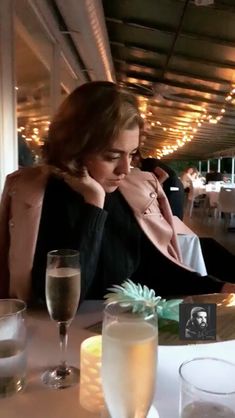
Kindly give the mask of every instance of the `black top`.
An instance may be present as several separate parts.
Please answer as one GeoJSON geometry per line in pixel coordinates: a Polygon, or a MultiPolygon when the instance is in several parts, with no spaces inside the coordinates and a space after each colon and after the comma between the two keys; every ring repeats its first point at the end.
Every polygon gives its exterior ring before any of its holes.
{"type": "Polygon", "coordinates": [[[104,210],[85,203],[82,197],[61,180],[51,176],[48,182],[45,192],[32,272],[33,291],[34,299],[45,300],[45,281],[46,259],[48,251],[62,248],[79,249],[82,275],[82,284],[81,301],[84,297],[98,299],[107,293],[107,288],[115,284],[120,284],[128,278],[146,285],[155,289],[157,294],[164,296],[186,294],[217,292],[221,289],[222,283],[208,277],[202,277],[179,266],[172,262],[158,251],[143,233],[136,221],[128,205],[118,190],[106,197],[104,210]]]}
{"type": "Polygon", "coordinates": [[[139,259],[139,254],[141,231],[132,215],[129,207],[122,196],[118,191],[106,196],[104,210],[85,203],[81,195],[72,190],[65,182],[52,176],[48,182],[45,192],[32,272],[33,290],[36,299],[44,299],[45,275],[47,251],[63,248],[78,249],[80,253],[80,260],[82,268],[82,298],[85,296],[98,299],[106,293],[106,289],[114,283],[120,283],[136,270],[139,259]]]}
{"type": "Polygon", "coordinates": [[[206,183],[207,185],[209,181],[223,181],[223,174],[220,172],[210,172],[206,174],[206,183]]]}
{"type": "Polygon", "coordinates": [[[156,167],[159,167],[163,169],[169,176],[170,177],[177,176],[176,172],[170,167],[161,161],[161,160],[153,158],[147,158],[141,160],[141,167],[143,171],[153,172],[156,167]]]}

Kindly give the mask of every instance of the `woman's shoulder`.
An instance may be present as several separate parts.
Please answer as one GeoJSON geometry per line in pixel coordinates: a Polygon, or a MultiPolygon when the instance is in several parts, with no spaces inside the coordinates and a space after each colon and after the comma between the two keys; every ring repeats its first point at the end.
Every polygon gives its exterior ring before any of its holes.
{"type": "Polygon", "coordinates": [[[46,166],[42,165],[34,165],[36,166],[32,166],[21,168],[20,168],[17,170],[8,175],[7,176],[7,180],[10,182],[12,182],[23,179],[27,179],[27,178],[31,179],[35,178],[39,176],[45,176],[47,171],[46,166]]]}
{"type": "Polygon", "coordinates": [[[138,182],[142,180],[152,181],[156,182],[156,177],[152,172],[142,171],[141,170],[137,168],[133,168],[130,172],[125,178],[124,181],[129,182],[133,182],[138,181],[138,182]]]}
{"type": "Polygon", "coordinates": [[[14,189],[16,186],[17,188],[22,186],[27,187],[29,184],[29,187],[36,187],[37,183],[39,185],[44,185],[47,180],[49,174],[47,169],[46,166],[38,165],[34,166],[21,168],[8,175],[7,174],[5,185],[7,189],[14,189]]]}
{"type": "Polygon", "coordinates": [[[125,195],[131,195],[134,199],[138,196],[145,195],[149,195],[150,192],[158,190],[159,185],[158,181],[156,177],[153,173],[147,172],[143,172],[140,170],[136,168],[135,168],[131,170],[131,171],[122,181],[120,187],[119,185],[119,190],[125,195]]]}

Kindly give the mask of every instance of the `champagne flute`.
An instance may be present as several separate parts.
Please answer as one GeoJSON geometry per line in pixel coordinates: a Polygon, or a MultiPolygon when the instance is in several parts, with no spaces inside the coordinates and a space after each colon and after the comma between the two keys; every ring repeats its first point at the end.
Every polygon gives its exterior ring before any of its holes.
{"type": "Polygon", "coordinates": [[[75,250],[65,249],[50,251],[47,256],[46,283],[46,303],[51,319],[57,322],[59,331],[60,347],[61,360],[60,365],[55,368],[45,371],[42,376],[43,382],[53,388],[64,388],[69,387],[77,383],[79,378],[79,369],[67,365],[66,358],[68,335],[68,329],[77,311],[80,296],[81,280],[81,276],[79,258],[79,252],[75,250]]]}
{"type": "Polygon", "coordinates": [[[105,307],[104,315],[102,337],[102,365],[101,372],[104,397],[110,414],[112,418],[146,418],[152,403],[154,393],[156,373],[158,334],[157,319],[156,309],[149,307],[145,301],[138,301],[138,305],[141,309],[134,313],[130,307],[117,302],[112,302],[105,307]]]}

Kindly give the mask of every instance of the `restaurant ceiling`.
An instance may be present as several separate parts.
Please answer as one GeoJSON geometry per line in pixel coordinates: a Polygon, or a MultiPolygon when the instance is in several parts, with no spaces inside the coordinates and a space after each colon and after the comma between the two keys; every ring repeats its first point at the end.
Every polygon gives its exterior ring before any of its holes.
{"type": "Polygon", "coordinates": [[[197,6],[195,1],[185,0],[102,0],[112,56],[118,83],[136,94],[140,101],[141,111],[145,119],[146,133],[142,139],[142,149],[145,156],[162,156],[168,158],[191,160],[206,158],[213,155],[229,153],[228,149],[235,147],[235,0],[214,0],[214,4],[207,6],[197,6]]]}

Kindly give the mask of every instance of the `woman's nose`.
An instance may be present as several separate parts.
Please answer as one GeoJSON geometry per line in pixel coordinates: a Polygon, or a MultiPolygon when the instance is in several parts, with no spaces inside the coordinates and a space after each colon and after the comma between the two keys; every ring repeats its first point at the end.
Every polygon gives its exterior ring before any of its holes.
{"type": "Polygon", "coordinates": [[[115,170],[118,175],[123,174],[127,175],[130,171],[130,158],[128,157],[122,156],[124,157],[119,160],[119,163],[115,170]]]}

